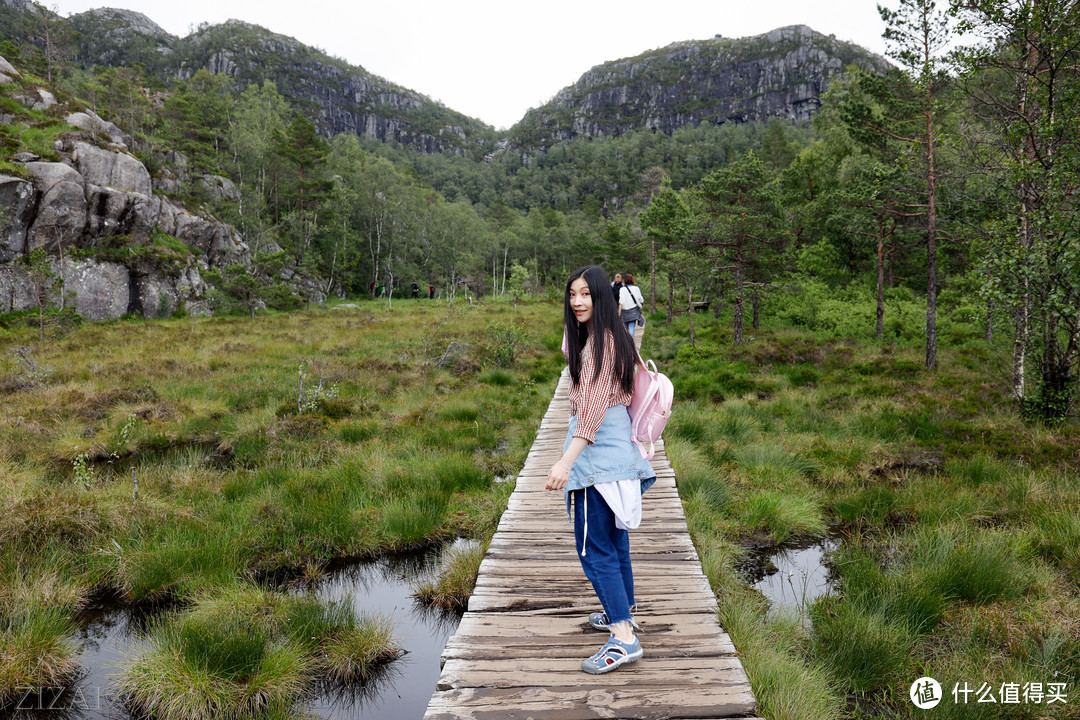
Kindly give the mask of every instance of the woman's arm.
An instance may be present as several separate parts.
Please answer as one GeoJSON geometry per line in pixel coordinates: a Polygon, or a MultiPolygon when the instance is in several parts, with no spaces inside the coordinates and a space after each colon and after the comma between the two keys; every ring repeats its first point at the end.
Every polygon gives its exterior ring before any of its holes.
{"type": "Polygon", "coordinates": [[[587,445],[588,441],[580,437],[574,437],[563,456],[552,467],[548,475],[546,485],[546,490],[560,490],[565,487],[572,467],[577,458],[587,445]]]}

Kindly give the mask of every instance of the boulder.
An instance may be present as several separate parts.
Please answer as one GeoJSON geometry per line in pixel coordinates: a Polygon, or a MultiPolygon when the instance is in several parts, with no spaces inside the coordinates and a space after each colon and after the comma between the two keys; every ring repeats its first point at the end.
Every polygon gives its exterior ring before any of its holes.
{"type": "Polygon", "coordinates": [[[246,264],[250,264],[250,256],[247,246],[231,226],[190,214],[181,210],[176,213],[174,231],[166,230],[164,223],[158,224],[161,229],[175,236],[187,245],[197,248],[205,254],[210,264],[216,267],[223,267],[229,264],[240,262],[246,264]]]}
{"type": "Polygon", "coordinates": [[[217,200],[240,201],[240,193],[231,179],[220,175],[208,175],[200,176],[199,181],[201,189],[211,195],[217,200]]]}
{"type": "Polygon", "coordinates": [[[84,318],[96,321],[119,318],[128,311],[130,296],[130,276],[128,270],[122,265],[110,262],[101,262],[92,259],[76,260],[65,258],[63,265],[64,292],[75,294],[75,311],[84,318]]]}
{"type": "Polygon", "coordinates": [[[112,142],[125,147],[130,144],[130,137],[114,124],[101,118],[92,111],[88,109],[81,112],[71,113],[64,119],[68,124],[93,133],[100,133],[108,136],[112,142]]]}
{"type": "Polygon", "coordinates": [[[30,162],[25,165],[26,169],[35,176],[35,184],[41,196],[37,206],[37,213],[28,231],[26,249],[31,250],[42,247],[52,250],[59,243],[66,245],[81,242],[87,217],[84,182],[82,176],[71,167],[61,163],[30,162]]]}
{"type": "Polygon", "coordinates": [[[42,88],[36,88],[34,93],[30,95],[20,95],[13,98],[18,102],[29,109],[34,110],[44,110],[57,104],[55,96],[49,91],[42,88]]]}
{"type": "Polygon", "coordinates": [[[152,271],[144,273],[133,273],[132,289],[133,293],[129,303],[129,310],[133,312],[141,312],[144,317],[163,317],[171,315],[180,307],[184,307],[192,314],[202,314],[198,308],[205,306],[205,298],[208,289],[197,266],[190,265],[177,274],[163,275],[152,271]]]}
{"type": "Polygon", "coordinates": [[[125,153],[105,150],[84,142],[75,142],[72,157],[79,171],[87,183],[148,195],[152,192],[150,176],[144,165],[134,157],[125,153]]]}
{"type": "Polygon", "coordinates": [[[0,55],[0,73],[1,73],[9,77],[9,79],[20,78],[22,77],[20,73],[4,58],[0,55]]]}
{"type": "Polygon", "coordinates": [[[30,278],[18,265],[10,264],[8,265],[0,265],[0,312],[11,312],[33,308],[37,306],[34,286],[30,278]]]}
{"type": "Polygon", "coordinates": [[[33,217],[34,203],[34,188],[30,182],[13,176],[0,175],[0,208],[6,208],[0,215],[0,263],[8,263],[25,251],[27,234],[33,217]]]}
{"type": "Polygon", "coordinates": [[[126,234],[131,236],[133,241],[143,241],[147,239],[157,223],[158,218],[159,204],[154,197],[92,184],[86,185],[87,212],[87,233],[94,237],[99,237],[126,234]]]}
{"type": "Polygon", "coordinates": [[[40,160],[40,156],[34,153],[25,151],[14,154],[13,160],[17,162],[22,163],[32,162],[40,160]]]}

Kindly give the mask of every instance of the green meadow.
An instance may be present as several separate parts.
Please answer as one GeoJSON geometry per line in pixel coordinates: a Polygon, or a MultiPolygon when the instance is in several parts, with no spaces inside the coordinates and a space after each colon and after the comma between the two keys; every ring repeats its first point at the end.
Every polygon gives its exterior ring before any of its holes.
{"type": "MultiPolygon", "coordinates": [[[[462,536],[486,546],[513,486],[494,479],[514,476],[524,461],[563,364],[559,355],[558,315],[547,306],[477,306],[398,301],[391,309],[374,302],[285,314],[84,324],[39,344],[23,316],[3,317],[0,386],[0,627],[0,695],[11,696],[17,687],[60,686],[79,671],[71,634],[76,611],[94,597],[116,596],[126,603],[163,604],[172,609],[147,631],[147,651],[125,668],[122,689],[133,705],[168,718],[214,717],[217,712],[286,713],[314,677],[361,682],[372,665],[398,657],[392,636],[377,619],[354,617],[346,609],[289,604],[286,589],[307,587],[333,561],[431,547],[462,536]],[[305,637],[323,638],[313,645],[296,640],[305,637]]],[[[425,595],[432,603],[453,606],[470,594],[476,571],[454,574],[456,560],[425,595]]]]}
{"type": "Polygon", "coordinates": [[[1080,661],[1080,435],[1075,420],[1049,427],[1022,421],[1008,397],[1010,347],[993,347],[963,334],[941,343],[938,371],[926,372],[919,340],[884,344],[838,339],[783,327],[761,327],[742,346],[730,342],[730,329],[697,320],[696,347],[689,347],[687,317],[675,318],[669,327],[660,315],[648,326],[643,351],[668,368],[676,389],[676,406],[665,436],[694,540],[718,599],[721,621],[737,645],[759,701],[759,713],[771,720],[845,718],[1078,718],[1080,661]],[[840,543],[827,562],[831,592],[802,607],[779,612],[734,574],[735,561],[750,549],[827,535],[840,543]],[[1027,684],[1066,683],[1067,702],[1002,701],[1002,695],[1027,684]],[[913,682],[926,675],[940,681],[944,700],[933,710],[917,709],[907,695],[913,682]],[[964,683],[975,692],[986,684],[996,703],[974,693],[956,703],[952,689],[964,683]]]}
{"type": "MultiPolygon", "coordinates": [[[[79,607],[101,595],[168,608],[147,628],[144,646],[124,668],[120,686],[131,705],[161,718],[246,717],[289,717],[316,677],[353,685],[399,654],[390,625],[302,592],[335,560],[370,557],[470,538],[416,593],[427,603],[462,608],[513,483],[496,483],[521,468],[561,370],[559,309],[548,303],[455,305],[423,301],[361,302],[355,307],[319,307],[291,314],[82,324],[37,344],[35,330],[20,316],[0,317],[0,648],[0,694],[21,686],[58,686],[80,671],[71,633],[79,607]]],[[[1074,718],[1080,653],[1080,436],[1074,420],[1050,426],[1023,422],[1008,399],[1008,350],[964,335],[941,342],[939,370],[927,373],[916,338],[883,344],[782,327],[763,327],[738,346],[727,328],[699,314],[691,347],[688,318],[656,315],[645,329],[643,356],[654,358],[676,385],[676,407],[665,437],[693,536],[718,600],[721,621],[736,643],[765,717],[771,720],[849,718],[1074,718]],[[737,576],[734,565],[748,550],[828,536],[839,545],[828,561],[830,593],[793,611],[778,611],[737,576]],[[1065,682],[1068,702],[954,703],[954,683],[973,687],[1065,682]],[[932,711],[917,710],[907,697],[912,681],[927,674],[941,682],[945,700],[932,711]]]]}

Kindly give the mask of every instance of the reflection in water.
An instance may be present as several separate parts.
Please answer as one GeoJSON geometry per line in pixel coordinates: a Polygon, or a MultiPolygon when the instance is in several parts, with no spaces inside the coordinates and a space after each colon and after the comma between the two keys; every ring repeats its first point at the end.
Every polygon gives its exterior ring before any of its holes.
{"type": "Polygon", "coordinates": [[[837,549],[837,543],[829,538],[825,538],[768,548],[750,554],[738,567],[741,577],[771,600],[773,611],[787,611],[802,615],[816,599],[829,593],[831,588],[831,572],[825,564],[829,555],[837,549]]]}
{"type": "MultiPolygon", "coordinates": [[[[389,618],[395,627],[395,637],[408,654],[386,667],[388,675],[378,680],[378,692],[368,692],[359,687],[356,694],[337,691],[322,693],[306,708],[321,718],[339,720],[420,720],[438,681],[442,649],[457,627],[461,617],[457,613],[423,607],[411,597],[413,580],[437,571],[444,552],[428,552],[399,556],[389,556],[373,562],[359,564],[334,572],[315,591],[320,598],[337,600],[351,595],[355,608],[389,618]]],[[[448,551],[457,548],[456,544],[444,549],[448,551]]]]}
{"type": "MultiPolygon", "coordinates": [[[[396,642],[407,652],[401,659],[378,668],[366,684],[349,687],[327,684],[317,687],[314,698],[304,705],[304,710],[326,720],[420,720],[437,685],[442,648],[461,620],[455,612],[423,607],[411,597],[413,581],[420,576],[438,571],[444,552],[437,550],[390,557],[333,568],[313,592],[322,599],[352,598],[353,606],[361,613],[387,617],[393,625],[396,642]]],[[[0,717],[15,720],[135,720],[116,696],[115,684],[123,663],[136,652],[149,622],[164,612],[107,604],[81,614],[79,627],[72,639],[82,652],[78,659],[85,671],[70,687],[25,698],[20,708],[0,709],[0,717]]]]}

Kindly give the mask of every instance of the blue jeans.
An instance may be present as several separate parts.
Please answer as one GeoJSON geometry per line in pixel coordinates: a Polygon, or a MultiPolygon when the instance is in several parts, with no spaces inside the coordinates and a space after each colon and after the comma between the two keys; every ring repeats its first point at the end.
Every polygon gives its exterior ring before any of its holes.
{"type": "Polygon", "coordinates": [[[637,324],[635,319],[635,321],[625,323],[628,331],[632,338],[634,337],[637,324]]]}
{"type": "Polygon", "coordinates": [[[576,550],[585,574],[590,581],[610,623],[617,623],[631,618],[630,607],[635,604],[628,531],[616,528],[615,517],[603,497],[592,485],[582,490],[573,491],[576,550]],[[585,534],[586,503],[587,508],[588,528],[585,534]]]}

